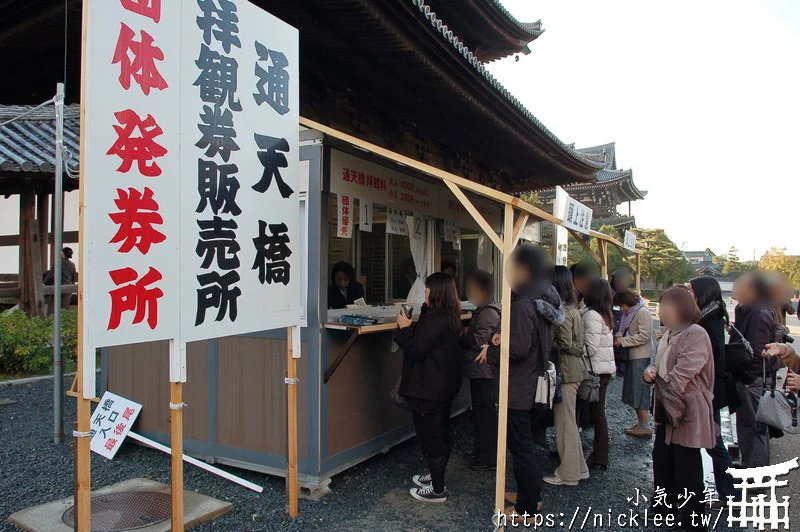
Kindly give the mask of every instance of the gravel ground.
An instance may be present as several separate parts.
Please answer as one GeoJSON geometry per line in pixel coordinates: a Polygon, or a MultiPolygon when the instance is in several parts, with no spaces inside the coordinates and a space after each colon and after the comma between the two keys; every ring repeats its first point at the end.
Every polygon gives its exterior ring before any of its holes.
{"type": "MultiPolygon", "coordinates": [[[[455,442],[454,456],[448,469],[449,501],[442,506],[414,502],[408,494],[411,475],[425,469],[414,439],[332,478],[332,493],[319,501],[300,500],[300,518],[291,522],[284,514],[284,480],[232,468],[228,470],[266,487],[262,494],[256,494],[192,466],[185,465],[185,485],[188,489],[234,503],[233,511],[215,521],[201,526],[200,530],[436,530],[491,530],[488,513],[493,505],[494,477],[493,473],[478,473],[468,469],[460,455],[469,450],[472,434],[470,414],[464,414],[454,420],[455,442]]],[[[73,488],[73,459],[71,443],[55,446],[51,441],[52,381],[46,380],[30,384],[0,387],[0,398],[9,398],[19,402],[0,407],[0,530],[11,529],[4,519],[13,512],[35,505],[70,496],[73,488]]],[[[573,529],[577,529],[590,505],[592,514],[584,529],[618,530],[616,523],[593,526],[594,512],[614,516],[644,509],[644,503],[637,509],[625,499],[635,497],[637,488],[647,497],[652,491],[651,442],[626,436],[622,431],[634,421],[633,411],[620,403],[621,379],[615,377],[610,385],[608,412],[611,440],[611,466],[606,472],[592,471],[592,478],[573,488],[544,486],[545,511],[554,513],[556,528],[563,521],[565,529],[578,508],[579,516],[573,529]]],[[[169,458],[162,453],[127,443],[112,462],[92,455],[92,480],[94,486],[103,486],[135,477],[145,477],[169,484],[169,458]]],[[[546,450],[538,449],[541,474],[550,474],[558,464],[546,450]]],[[[69,398],[66,403],[66,420],[75,420],[75,402],[69,398]]],[[[591,446],[592,431],[583,431],[586,453],[591,446]]],[[[509,467],[508,479],[514,478],[509,467]]]]}

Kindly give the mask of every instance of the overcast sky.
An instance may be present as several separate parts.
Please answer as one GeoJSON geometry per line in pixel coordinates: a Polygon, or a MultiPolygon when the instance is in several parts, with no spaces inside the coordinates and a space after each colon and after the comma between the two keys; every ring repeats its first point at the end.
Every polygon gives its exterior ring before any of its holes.
{"type": "MultiPolygon", "coordinates": [[[[800,178],[797,164],[800,142],[800,0],[675,0],[655,3],[638,0],[502,0],[509,10],[521,21],[543,20],[545,33],[531,45],[532,54],[491,64],[491,71],[557,136],[580,147],[616,141],[618,165],[633,169],[636,185],[649,192],[647,200],[635,203],[633,208],[639,227],[664,228],[678,246],[687,249],[711,248],[721,254],[734,244],[746,260],[775,245],[800,255],[800,178]]],[[[0,201],[0,234],[17,233],[18,197],[0,201]]],[[[0,248],[0,272],[16,271],[16,248],[0,248]]],[[[77,230],[77,193],[68,195],[66,230],[77,230]]]]}
{"type": "Polygon", "coordinates": [[[797,163],[800,143],[800,3],[796,0],[681,0],[655,3],[638,0],[501,0],[518,19],[526,22],[542,19],[546,32],[529,46],[533,52],[516,62],[513,57],[491,65],[490,71],[562,140],[584,147],[615,141],[618,165],[633,169],[636,186],[649,192],[646,200],[635,203],[633,209],[639,227],[664,228],[680,248],[713,250],[721,254],[734,244],[745,259],[774,245],[800,254],[800,178],[797,163]]]}

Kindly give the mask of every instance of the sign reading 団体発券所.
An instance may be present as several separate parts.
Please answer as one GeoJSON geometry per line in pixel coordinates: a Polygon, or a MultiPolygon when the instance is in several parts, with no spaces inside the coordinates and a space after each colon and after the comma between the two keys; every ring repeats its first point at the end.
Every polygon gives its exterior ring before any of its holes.
{"type": "Polygon", "coordinates": [[[91,419],[89,432],[91,440],[90,447],[92,451],[108,459],[113,459],[129,432],[141,410],[142,406],[137,403],[107,391],[106,391],[96,407],[91,419]]]}
{"type": "Polygon", "coordinates": [[[624,248],[634,252],[636,249],[637,238],[635,233],[631,232],[633,231],[626,230],[624,234],[624,248]]]}
{"type": "Polygon", "coordinates": [[[84,395],[94,397],[94,348],[173,338],[183,342],[299,324],[299,210],[298,187],[299,58],[297,30],[245,0],[188,0],[164,1],[109,0],[88,3],[86,52],[83,163],[82,281],[85,306],[83,321],[86,365],[84,395]]]}

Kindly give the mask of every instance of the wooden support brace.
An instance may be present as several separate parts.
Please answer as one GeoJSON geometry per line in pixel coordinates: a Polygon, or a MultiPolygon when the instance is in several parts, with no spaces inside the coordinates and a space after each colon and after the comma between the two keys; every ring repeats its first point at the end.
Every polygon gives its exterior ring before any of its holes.
{"type": "Polygon", "coordinates": [[[632,271],[636,271],[637,269],[631,262],[625,254],[624,252],[624,248],[620,246],[613,242],[612,241],[612,245],[618,250],[620,255],[625,263],[630,267],[632,271]]]}
{"type": "Polygon", "coordinates": [[[170,382],[170,426],[172,455],[171,456],[171,522],[173,531],[184,531],[184,500],[183,477],[183,415],[182,382],[170,382]]]}
{"type": "Polygon", "coordinates": [[[601,275],[603,279],[608,279],[608,260],[607,245],[607,241],[603,240],[599,240],[599,254],[601,271],[601,275]]]}
{"type": "Polygon", "coordinates": [[[512,248],[516,246],[519,241],[522,232],[526,226],[530,216],[528,212],[521,212],[516,221],[513,231],[513,237],[512,248]]]}
{"type": "Polygon", "coordinates": [[[445,179],[444,183],[451,191],[479,225],[487,235],[500,250],[503,245],[500,238],[491,226],[480,213],[470,200],[458,186],[446,179],[445,179]]]}
{"type": "Polygon", "coordinates": [[[599,264],[601,263],[601,259],[590,247],[578,233],[571,229],[568,229],[569,234],[573,236],[573,237],[590,256],[594,260],[599,264]]]}

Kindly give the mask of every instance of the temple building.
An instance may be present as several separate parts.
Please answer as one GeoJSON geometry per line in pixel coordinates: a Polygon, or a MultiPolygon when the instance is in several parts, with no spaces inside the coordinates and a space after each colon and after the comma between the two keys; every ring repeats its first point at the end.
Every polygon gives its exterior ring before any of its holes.
{"type": "MultiPolygon", "coordinates": [[[[603,168],[595,174],[594,180],[588,183],[576,183],[564,187],[570,196],[592,208],[593,212],[593,225],[595,229],[603,225],[613,226],[621,232],[636,226],[635,218],[631,212],[631,202],[644,199],[647,192],[638,188],[633,180],[633,173],[631,169],[621,169],[617,167],[614,142],[587,148],[581,148],[576,151],[591,159],[603,164],[603,168]]],[[[540,193],[540,201],[551,210],[556,191],[551,189],[540,193]]]]}

